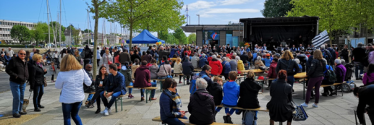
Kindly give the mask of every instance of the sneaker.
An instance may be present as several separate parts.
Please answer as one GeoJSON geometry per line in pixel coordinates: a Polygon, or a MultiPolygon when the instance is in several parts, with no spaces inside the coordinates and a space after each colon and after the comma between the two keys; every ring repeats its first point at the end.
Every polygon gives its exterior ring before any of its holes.
{"type": "Polygon", "coordinates": [[[315,103],[312,105],[314,108],[318,108],[318,104],[317,106],[315,103]]]}
{"type": "Polygon", "coordinates": [[[305,102],[301,104],[301,106],[306,107],[308,107],[308,103],[307,105],[305,102]]]}
{"type": "Polygon", "coordinates": [[[22,115],[15,113],[17,114],[13,114],[13,117],[16,118],[20,118],[21,116],[22,115]]]}
{"type": "Polygon", "coordinates": [[[106,107],[104,111],[103,111],[105,116],[108,116],[109,114],[108,109],[106,107]]]}

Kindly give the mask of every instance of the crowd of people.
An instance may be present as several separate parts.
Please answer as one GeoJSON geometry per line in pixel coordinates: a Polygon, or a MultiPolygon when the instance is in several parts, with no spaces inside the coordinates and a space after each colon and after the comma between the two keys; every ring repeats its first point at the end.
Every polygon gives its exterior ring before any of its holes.
{"type": "MultiPolygon", "coordinates": [[[[243,115],[243,124],[256,124],[257,111],[238,110],[229,107],[256,108],[260,107],[257,97],[258,91],[262,88],[254,81],[261,78],[274,79],[268,83],[271,99],[266,107],[269,111],[270,125],[277,121],[291,123],[294,108],[291,104],[292,100],[293,86],[295,81],[294,74],[305,71],[308,77],[306,99],[302,106],[308,107],[310,100],[314,98],[313,107],[318,108],[320,94],[319,90],[321,85],[330,85],[350,80],[352,74],[348,73],[352,67],[348,62],[352,59],[355,66],[355,78],[364,82],[365,87],[355,89],[354,94],[359,97],[358,115],[361,123],[364,123],[363,119],[364,105],[374,106],[372,102],[367,99],[374,82],[374,46],[368,45],[365,49],[361,43],[352,52],[352,56],[348,55],[349,51],[347,45],[339,52],[338,48],[327,45],[323,45],[318,48],[309,45],[305,48],[301,45],[297,47],[280,46],[274,50],[267,50],[266,43],[262,46],[255,45],[252,51],[248,46],[242,47],[233,47],[229,45],[217,46],[203,45],[202,47],[186,45],[170,46],[150,46],[148,50],[141,52],[139,47],[135,46],[130,48],[123,46],[97,48],[97,64],[100,68],[96,77],[91,74],[94,53],[87,45],[81,53],[76,49],[68,48],[58,52],[48,51],[44,54],[40,54],[36,48],[31,52],[21,50],[6,63],[6,71],[10,76],[10,84],[13,96],[13,116],[17,118],[26,113],[21,111],[26,81],[30,84],[30,90],[33,94],[34,111],[41,111],[41,100],[46,85],[45,74],[52,71],[51,81],[54,82],[54,74],[59,68],[55,87],[61,90],[60,100],[62,104],[65,124],[70,124],[70,117],[77,124],[81,124],[78,112],[86,93],[96,92],[89,95],[85,103],[86,107],[91,108],[97,103],[97,109],[95,113],[101,113],[109,116],[111,107],[118,96],[128,93],[128,98],[133,98],[132,89],[125,86],[131,86],[135,88],[156,87],[157,80],[164,79],[162,87],[163,91],[160,97],[160,112],[162,121],[169,124],[184,124],[177,118],[185,118],[186,111],[181,111],[182,102],[176,88],[182,81],[182,75],[179,75],[179,80],[175,81],[173,75],[182,73],[190,88],[191,93],[188,111],[191,115],[189,119],[191,123],[200,124],[209,124],[214,122],[216,114],[223,108],[217,106],[222,104],[226,114],[223,118],[226,123],[232,123],[230,116],[234,113],[243,115]],[[256,77],[252,71],[246,71],[246,79],[239,84],[235,81],[243,71],[249,69],[261,69],[265,72],[258,75],[263,77],[256,77]],[[104,102],[105,110],[101,112],[100,105],[100,100],[104,102]],[[194,73],[194,69],[201,69],[200,73],[194,73]],[[367,66],[367,72],[363,74],[363,68],[367,66]]],[[[335,96],[337,92],[330,87],[325,87],[322,96],[335,96]]],[[[152,90],[149,100],[155,100],[155,90],[152,90]]],[[[144,101],[144,90],[140,89],[140,100],[144,101]]],[[[3,50],[0,54],[8,55],[11,53],[3,50]]],[[[369,117],[374,116],[370,111],[369,117]]]]}

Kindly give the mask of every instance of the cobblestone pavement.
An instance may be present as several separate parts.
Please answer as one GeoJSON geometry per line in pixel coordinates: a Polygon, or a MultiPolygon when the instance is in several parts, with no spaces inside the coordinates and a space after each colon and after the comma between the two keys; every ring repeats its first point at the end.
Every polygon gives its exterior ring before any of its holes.
{"type": "MultiPolygon", "coordinates": [[[[134,89],[132,94],[136,97],[132,99],[123,98],[123,111],[115,112],[113,107],[109,116],[104,116],[101,114],[94,114],[96,107],[92,108],[81,107],[79,114],[82,120],[83,124],[92,125],[153,125],[151,124],[158,125],[162,123],[152,121],[151,119],[160,115],[159,99],[148,103],[144,102],[146,101],[140,102],[140,90],[134,89]]],[[[333,96],[325,97],[321,96],[319,106],[318,108],[312,108],[311,106],[305,109],[309,116],[309,118],[305,121],[301,121],[293,122],[293,125],[355,125],[355,119],[353,111],[357,107],[358,99],[351,93],[344,93],[343,97],[339,91],[338,96],[333,96]]],[[[58,98],[61,90],[55,89],[54,83],[48,83],[48,85],[45,89],[45,93],[40,103],[46,107],[40,112],[34,112],[32,102],[31,100],[27,110],[29,115],[35,115],[35,117],[22,119],[24,116],[19,119],[8,117],[0,118],[0,123],[1,125],[3,120],[13,120],[12,125],[16,124],[31,125],[63,125],[63,117],[61,105],[58,98]]],[[[11,114],[12,100],[12,96],[10,91],[6,91],[0,94],[0,114],[6,115],[6,116],[11,114]]],[[[189,87],[186,85],[178,84],[178,91],[182,99],[183,105],[182,110],[187,110],[187,106],[189,102],[189,87]]],[[[293,95],[294,101],[298,104],[303,103],[302,96],[302,84],[294,83],[295,94],[293,95]]],[[[268,112],[258,112],[258,125],[269,125],[269,116],[268,112]]],[[[269,91],[264,89],[264,93],[259,94],[258,98],[261,106],[265,106],[270,99],[269,91]]],[[[235,124],[240,124],[242,115],[237,115],[233,114],[232,119],[235,124]]],[[[216,115],[217,122],[223,122],[224,110],[222,110],[216,115]]],[[[2,80],[0,86],[10,86],[4,84],[9,80],[2,80]]],[[[157,89],[155,97],[159,97],[161,93],[157,89]]],[[[362,85],[360,81],[355,81],[357,85],[362,85]]],[[[27,90],[24,95],[30,95],[27,90]]],[[[366,115],[367,121],[369,121],[368,117],[366,115]]],[[[104,109],[103,104],[101,109],[104,109]]]]}

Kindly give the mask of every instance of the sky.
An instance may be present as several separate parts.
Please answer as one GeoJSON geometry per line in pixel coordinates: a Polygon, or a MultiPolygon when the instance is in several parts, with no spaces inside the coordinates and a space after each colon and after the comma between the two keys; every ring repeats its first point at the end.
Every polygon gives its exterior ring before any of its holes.
{"type": "MultiPolygon", "coordinates": [[[[234,23],[238,23],[240,18],[248,18],[263,17],[261,11],[264,7],[264,0],[178,0],[184,2],[184,5],[181,11],[182,14],[186,15],[186,6],[188,6],[188,15],[190,16],[190,20],[189,24],[194,25],[198,25],[198,16],[195,15],[200,14],[200,24],[226,24],[230,21],[234,23]]],[[[47,13],[46,0],[0,0],[0,20],[7,20],[27,22],[47,22],[47,13]]],[[[61,0],[62,25],[67,26],[71,24],[79,28],[83,29],[87,29],[88,25],[87,8],[88,8],[86,3],[90,3],[92,0],[61,0]]],[[[51,15],[51,20],[56,21],[60,11],[60,7],[59,0],[49,0],[50,9],[51,15]]],[[[112,23],[112,32],[121,33],[120,25],[117,23],[112,23]]],[[[94,23],[93,14],[90,13],[90,25],[89,29],[94,30],[94,23]]],[[[99,19],[99,32],[103,32],[104,19],[99,19]]],[[[106,26],[106,33],[110,33],[110,23],[106,21],[105,28],[106,26]]],[[[129,33],[124,30],[122,33],[129,33]]],[[[190,33],[186,33],[187,35],[190,33]]]]}

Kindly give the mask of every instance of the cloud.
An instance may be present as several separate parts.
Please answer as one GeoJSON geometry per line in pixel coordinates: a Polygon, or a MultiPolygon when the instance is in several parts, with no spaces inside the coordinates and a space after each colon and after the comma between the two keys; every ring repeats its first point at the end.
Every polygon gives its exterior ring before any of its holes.
{"type": "Polygon", "coordinates": [[[256,13],[261,11],[257,9],[240,9],[224,8],[218,8],[214,9],[208,9],[204,11],[203,10],[204,14],[212,14],[227,13],[256,13]]]}
{"type": "MultiPolygon", "coordinates": [[[[188,9],[190,10],[194,10],[207,9],[213,7],[217,5],[215,2],[199,1],[189,4],[188,5],[188,9]]],[[[184,5],[183,10],[185,10],[186,6],[187,5],[184,5]]]]}
{"type": "Polygon", "coordinates": [[[224,0],[220,2],[222,6],[223,5],[235,5],[242,4],[248,2],[252,2],[255,0],[224,0]]]}

